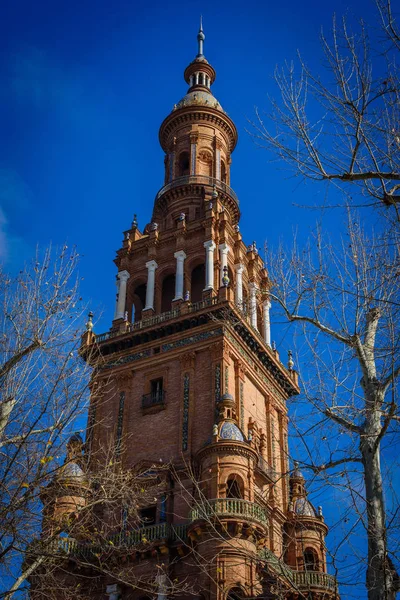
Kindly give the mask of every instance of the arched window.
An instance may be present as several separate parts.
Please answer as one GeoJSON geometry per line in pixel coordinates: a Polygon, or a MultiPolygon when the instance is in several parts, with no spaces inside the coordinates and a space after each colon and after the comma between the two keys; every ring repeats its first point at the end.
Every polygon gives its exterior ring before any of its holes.
{"type": "Polygon", "coordinates": [[[224,161],[221,160],[221,181],[225,183],[226,183],[227,179],[226,176],[226,167],[224,161]]]}
{"type": "Polygon", "coordinates": [[[230,498],[243,499],[243,486],[240,478],[234,475],[233,475],[228,478],[226,485],[226,498],[230,498]]]}
{"type": "Polygon", "coordinates": [[[313,548],[306,548],[303,554],[304,562],[304,570],[309,571],[318,571],[318,556],[316,552],[313,548]]]}
{"type": "Polygon", "coordinates": [[[178,168],[178,176],[186,176],[190,174],[190,163],[189,154],[186,150],[179,155],[178,168]]]}
{"type": "Polygon", "coordinates": [[[175,274],[170,274],[164,278],[162,285],[161,308],[161,312],[165,312],[171,310],[172,301],[175,295],[175,274]]]}
{"type": "Polygon", "coordinates": [[[193,303],[198,302],[202,300],[202,293],[205,286],[205,264],[200,264],[193,269],[191,275],[191,302],[193,303]]]}
{"type": "Polygon", "coordinates": [[[146,300],[146,284],[144,283],[135,288],[133,296],[133,302],[131,322],[136,322],[142,320],[142,310],[144,309],[146,300]]]}

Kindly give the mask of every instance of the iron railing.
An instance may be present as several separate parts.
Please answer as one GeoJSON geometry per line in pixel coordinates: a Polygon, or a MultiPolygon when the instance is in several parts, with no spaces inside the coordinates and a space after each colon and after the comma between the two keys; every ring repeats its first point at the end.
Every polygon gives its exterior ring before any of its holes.
{"type": "Polygon", "coordinates": [[[159,391],[150,393],[142,396],[142,408],[149,408],[153,406],[160,405],[164,405],[165,403],[165,391],[161,390],[159,391]]]}
{"type": "Polygon", "coordinates": [[[157,194],[155,200],[156,201],[165,193],[172,189],[183,185],[198,184],[212,187],[215,185],[217,189],[218,189],[229,195],[239,204],[238,197],[231,187],[219,179],[203,175],[189,175],[175,178],[175,179],[162,187],[157,194]]]}
{"type": "Polygon", "coordinates": [[[240,499],[220,498],[222,499],[213,499],[208,501],[203,504],[196,507],[191,510],[190,517],[191,521],[202,519],[209,519],[215,517],[241,517],[239,518],[254,520],[264,524],[267,522],[267,510],[259,505],[252,502],[240,499]]]}

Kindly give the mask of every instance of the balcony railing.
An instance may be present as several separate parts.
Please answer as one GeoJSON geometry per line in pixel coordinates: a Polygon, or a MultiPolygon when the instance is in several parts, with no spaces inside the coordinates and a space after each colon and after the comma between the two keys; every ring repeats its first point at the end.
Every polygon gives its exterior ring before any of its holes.
{"type": "Polygon", "coordinates": [[[293,577],[294,571],[269,549],[264,547],[259,553],[259,558],[267,563],[273,570],[276,574],[281,576],[293,583],[293,577]]]}
{"type": "Polygon", "coordinates": [[[326,590],[333,591],[337,591],[337,582],[335,577],[329,574],[320,572],[308,571],[293,571],[293,582],[300,588],[313,588],[317,587],[322,588],[326,590]]]}
{"type": "Polygon", "coordinates": [[[142,407],[143,409],[150,408],[154,406],[163,405],[165,404],[165,392],[162,390],[159,391],[150,393],[142,396],[142,407]]]}
{"type": "Polygon", "coordinates": [[[274,478],[276,474],[274,468],[268,464],[268,462],[260,455],[259,454],[257,465],[258,469],[260,470],[267,475],[270,479],[274,479],[274,478]]]}
{"type": "MultiPolygon", "coordinates": [[[[172,542],[183,541],[186,539],[187,524],[173,525],[166,523],[159,523],[157,524],[149,525],[135,530],[125,531],[109,537],[101,543],[93,543],[78,541],[73,538],[63,537],[52,540],[47,547],[48,554],[65,554],[70,556],[81,557],[87,559],[114,548],[127,547],[150,544],[159,541],[168,540],[172,542]]],[[[45,548],[41,548],[42,553],[45,548]]]]}
{"type": "Polygon", "coordinates": [[[296,586],[300,589],[320,588],[326,590],[336,592],[338,587],[336,578],[330,574],[313,571],[298,571],[292,569],[279,558],[268,548],[263,548],[259,553],[259,558],[267,563],[270,568],[278,575],[284,578],[289,583],[296,586]]]}
{"type": "Polygon", "coordinates": [[[177,308],[151,317],[147,317],[131,324],[122,332],[119,330],[95,335],[96,342],[100,343],[109,339],[147,328],[159,324],[188,313],[193,313],[208,307],[218,305],[218,297],[216,297],[206,299],[195,303],[189,303],[186,313],[183,313],[181,309],[177,308]]]}
{"type": "Polygon", "coordinates": [[[191,521],[193,521],[201,519],[206,520],[217,517],[238,517],[242,519],[248,519],[257,521],[263,524],[266,524],[268,518],[266,509],[252,502],[240,499],[235,499],[223,498],[210,500],[200,506],[196,507],[191,510],[190,517],[191,521]]]}
{"type": "Polygon", "coordinates": [[[203,175],[191,175],[189,176],[183,176],[176,178],[161,188],[157,194],[155,200],[157,201],[163,194],[172,189],[179,186],[183,185],[194,184],[198,184],[212,187],[215,185],[218,190],[220,190],[229,195],[239,204],[238,198],[236,194],[231,187],[222,181],[218,179],[203,175]]]}

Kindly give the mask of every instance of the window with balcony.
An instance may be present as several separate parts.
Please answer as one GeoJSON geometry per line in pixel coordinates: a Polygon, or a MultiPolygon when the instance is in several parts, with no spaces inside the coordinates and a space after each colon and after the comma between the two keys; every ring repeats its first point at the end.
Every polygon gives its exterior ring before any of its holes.
{"type": "Polygon", "coordinates": [[[163,378],[161,376],[160,378],[154,379],[150,381],[150,392],[142,396],[142,409],[148,409],[154,407],[164,407],[165,394],[163,382],[163,378]]]}
{"type": "Polygon", "coordinates": [[[144,508],[139,511],[139,515],[142,522],[143,526],[152,525],[156,523],[157,509],[156,505],[144,508]]]}
{"type": "Polygon", "coordinates": [[[304,570],[307,571],[319,571],[318,556],[316,552],[313,548],[306,548],[303,554],[304,564],[304,570]]]}
{"type": "Polygon", "coordinates": [[[226,498],[235,499],[243,499],[243,486],[241,480],[236,477],[238,476],[230,476],[227,481],[226,488],[226,498]]]}

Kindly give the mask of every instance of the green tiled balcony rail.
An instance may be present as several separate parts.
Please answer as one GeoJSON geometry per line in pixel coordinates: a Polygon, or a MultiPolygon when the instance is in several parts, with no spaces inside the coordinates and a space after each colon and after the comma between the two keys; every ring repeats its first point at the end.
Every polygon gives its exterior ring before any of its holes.
{"type": "Polygon", "coordinates": [[[318,587],[327,590],[337,592],[337,582],[335,577],[329,574],[325,573],[309,571],[293,571],[293,582],[300,588],[313,588],[318,587]]]}
{"type": "Polygon", "coordinates": [[[294,571],[280,559],[268,548],[264,548],[259,551],[258,555],[261,560],[267,562],[270,568],[272,568],[275,573],[283,577],[289,581],[293,583],[294,571]]]}
{"type": "Polygon", "coordinates": [[[269,567],[278,575],[282,577],[292,584],[296,586],[300,589],[320,588],[326,590],[331,591],[336,593],[338,588],[336,578],[330,574],[312,571],[297,571],[292,569],[274,554],[271,550],[265,548],[260,551],[258,555],[261,560],[267,562],[269,567]]]}
{"type": "Polygon", "coordinates": [[[204,175],[189,175],[176,178],[161,188],[157,194],[155,199],[156,201],[166,192],[176,187],[183,185],[198,184],[212,187],[215,185],[217,189],[231,196],[239,206],[239,201],[237,196],[233,189],[221,180],[204,175]]]}
{"type": "Polygon", "coordinates": [[[160,524],[149,525],[135,530],[127,531],[111,536],[101,544],[94,544],[78,541],[73,538],[63,537],[52,540],[48,546],[48,553],[63,553],[72,556],[87,558],[106,551],[114,547],[132,547],[140,545],[145,545],[156,541],[165,540],[173,542],[185,541],[186,537],[187,524],[175,525],[171,525],[167,523],[158,523],[160,524]]]}
{"type": "Polygon", "coordinates": [[[240,499],[220,498],[222,499],[212,499],[203,504],[192,509],[190,515],[191,522],[200,519],[209,519],[215,517],[239,517],[245,519],[249,519],[257,521],[261,523],[267,523],[268,516],[266,509],[252,502],[240,499]]]}

